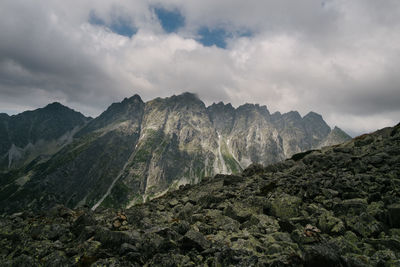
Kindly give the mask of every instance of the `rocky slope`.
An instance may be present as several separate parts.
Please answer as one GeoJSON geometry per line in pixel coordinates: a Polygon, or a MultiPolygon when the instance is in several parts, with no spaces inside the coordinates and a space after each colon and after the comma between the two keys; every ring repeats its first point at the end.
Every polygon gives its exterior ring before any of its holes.
{"type": "Polygon", "coordinates": [[[72,210],[62,206],[57,206],[48,211],[37,214],[28,211],[1,217],[0,222],[0,266],[233,266],[400,266],[400,124],[395,127],[383,129],[373,134],[361,136],[343,144],[293,155],[291,159],[269,166],[252,165],[239,175],[217,175],[196,185],[187,185],[164,196],[126,210],[100,209],[94,212],[87,208],[72,210]]]}
{"type": "Polygon", "coordinates": [[[66,107],[56,102],[46,106],[46,107],[31,111],[27,111],[17,115],[9,116],[5,113],[0,114],[0,170],[7,170],[20,167],[28,163],[39,156],[43,157],[47,157],[53,154],[66,144],[70,142],[74,133],[88,121],[91,120],[80,113],[66,107]]]}
{"type": "Polygon", "coordinates": [[[246,104],[235,109],[229,104],[218,103],[208,107],[193,94],[186,93],[168,98],[158,98],[145,103],[137,95],[112,105],[98,117],[92,120],[74,135],[74,140],[47,161],[36,161],[4,175],[0,196],[0,211],[10,213],[27,208],[32,209],[46,209],[58,202],[71,208],[88,205],[94,209],[100,206],[109,207],[128,207],[158,196],[183,184],[195,184],[206,176],[212,176],[218,173],[239,173],[251,163],[269,164],[285,159],[295,153],[318,147],[324,144],[340,143],[351,138],[344,133],[340,135],[335,134],[318,114],[311,112],[302,118],[297,112],[270,114],[265,106],[246,104]]]}

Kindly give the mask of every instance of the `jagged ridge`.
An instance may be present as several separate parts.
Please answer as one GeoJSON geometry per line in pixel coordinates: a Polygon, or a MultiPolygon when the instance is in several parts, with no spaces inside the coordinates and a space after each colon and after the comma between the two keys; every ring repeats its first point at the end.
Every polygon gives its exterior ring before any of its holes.
{"type": "MultiPolygon", "coordinates": [[[[194,94],[186,93],[168,98],[158,98],[145,103],[136,95],[113,104],[98,117],[92,120],[75,135],[74,141],[57,153],[48,161],[35,162],[8,174],[7,183],[0,199],[0,209],[9,212],[25,208],[38,209],[48,208],[56,202],[72,207],[87,205],[95,208],[101,205],[108,207],[130,206],[158,196],[183,184],[199,182],[204,176],[212,176],[217,173],[238,173],[252,163],[270,164],[284,159],[294,154],[308,149],[320,147],[332,132],[320,115],[312,112],[303,117],[296,112],[270,114],[265,106],[246,104],[235,109],[229,104],[214,104],[208,107],[194,94]]],[[[346,141],[349,137],[342,135],[336,142],[346,141]]]]}

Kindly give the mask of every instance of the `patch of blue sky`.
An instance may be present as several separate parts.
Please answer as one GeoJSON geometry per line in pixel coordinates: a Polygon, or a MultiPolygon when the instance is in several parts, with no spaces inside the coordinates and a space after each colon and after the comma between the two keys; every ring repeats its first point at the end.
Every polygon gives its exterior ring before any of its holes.
{"type": "Polygon", "coordinates": [[[177,30],[185,25],[185,20],[184,16],[180,13],[180,11],[176,9],[174,10],[169,10],[162,8],[160,8],[156,7],[155,9],[154,7],[154,11],[159,20],[164,31],[168,33],[176,32],[177,30]]]}
{"type": "Polygon", "coordinates": [[[237,37],[251,37],[252,35],[251,31],[241,31],[231,32],[226,30],[222,28],[219,28],[211,29],[207,27],[201,27],[197,32],[199,36],[198,41],[201,43],[205,46],[212,46],[214,45],[220,48],[221,48],[225,49],[227,45],[227,39],[237,37]]]}
{"type": "Polygon", "coordinates": [[[130,22],[125,19],[121,17],[113,18],[112,23],[108,24],[102,19],[98,16],[92,10],[89,15],[89,23],[106,27],[115,33],[124,36],[131,37],[137,33],[137,28],[134,27],[130,22]]]}

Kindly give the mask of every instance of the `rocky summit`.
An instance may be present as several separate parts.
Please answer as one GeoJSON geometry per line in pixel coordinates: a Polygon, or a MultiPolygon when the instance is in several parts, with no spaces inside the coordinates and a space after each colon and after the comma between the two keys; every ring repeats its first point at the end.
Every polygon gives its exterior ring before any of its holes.
{"type": "Polygon", "coordinates": [[[164,98],[157,98],[144,103],[137,94],[118,103],[114,103],[96,119],[86,118],[82,115],[64,111],[60,104],[53,104],[46,108],[16,116],[15,119],[5,116],[4,121],[0,120],[0,140],[8,142],[0,143],[0,157],[4,163],[0,168],[0,213],[13,213],[27,209],[34,210],[48,209],[56,203],[72,208],[88,205],[94,210],[100,207],[128,207],[150,200],[175,189],[184,184],[197,184],[203,177],[212,176],[218,173],[229,174],[238,174],[250,164],[255,163],[266,165],[286,159],[297,153],[347,141],[351,138],[338,128],[331,129],[319,114],[311,112],[303,117],[295,111],[283,114],[276,112],[271,114],[266,107],[252,104],[245,104],[236,108],[229,104],[220,103],[207,106],[195,95],[190,93],[164,98]],[[30,114],[40,114],[22,120],[30,114]],[[20,133],[16,138],[12,137],[15,132],[20,133]],[[30,150],[29,147],[42,148],[30,150]],[[36,153],[24,153],[31,150],[36,153]]]}
{"type": "Polygon", "coordinates": [[[27,211],[0,217],[0,266],[316,266],[400,266],[400,124],[392,128],[386,128],[371,134],[361,136],[342,144],[293,155],[290,159],[264,167],[256,164],[235,175],[219,175],[202,180],[198,185],[183,185],[177,190],[143,204],[136,205],[128,209],[107,209],[100,207],[95,212],[85,206],[74,210],[60,205],[39,213],[27,211]]]}

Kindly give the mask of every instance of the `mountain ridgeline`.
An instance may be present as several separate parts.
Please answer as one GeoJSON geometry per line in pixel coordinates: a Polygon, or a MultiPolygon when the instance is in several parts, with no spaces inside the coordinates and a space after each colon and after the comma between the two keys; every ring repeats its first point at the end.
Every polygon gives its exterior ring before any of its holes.
{"type": "Polygon", "coordinates": [[[65,144],[71,141],[74,134],[87,122],[91,119],[86,117],[80,113],[66,107],[57,102],[55,102],[44,107],[33,111],[27,111],[17,115],[9,116],[3,113],[0,114],[0,170],[8,169],[18,167],[28,163],[38,156],[49,156],[54,153],[65,144]]]}
{"type": "Polygon", "coordinates": [[[332,131],[320,115],[312,112],[303,117],[295,111],[283,114],[278,112],[271,114],[265,106],[246,104],[235,109],[231,104],[218,103],[207,106],[193,94],[186,93],[168,98],[157,98],[145,103],[136,95],[113,104],[97,118],[92,119],[58,104],[52,104],[44,108],[10,117],[1,113],[0,120],[0,133],[2,142],[0,149],[2,157],[1,173],[0,210],[4,212],[13,212],[24,208],[37,209],[44,209],[58,203],[75,208],[86,204],[95,210],[98,206],[111,207],[129,207],[133,205],[161,195],[171,189],[177,189],[180,185],[198,183],[203,177],[212,176],[218,173],[229,174],[239,173],[251,163],[271,164],[282,160],[300,152],[346,141],[351,138],[336,126],[332,131]],[[17,117],[30,114],[29,118],[15,122],[17,117]],[[42,147],[33,153],[27,147],[42,147]]]}

